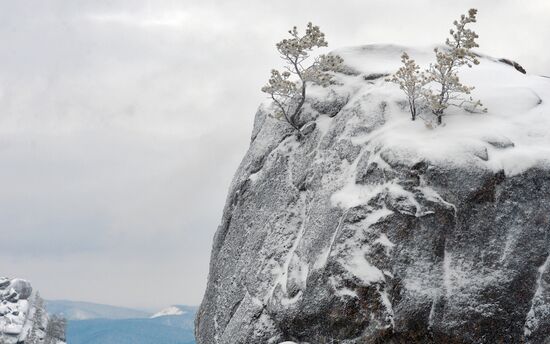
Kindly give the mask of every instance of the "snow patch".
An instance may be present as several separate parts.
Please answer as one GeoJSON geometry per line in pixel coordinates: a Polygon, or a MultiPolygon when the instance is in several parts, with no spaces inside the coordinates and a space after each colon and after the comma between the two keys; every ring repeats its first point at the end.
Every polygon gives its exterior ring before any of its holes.
{"type": "Polygon", "coordinates": [[[381,298],[382,303],[386,309],[388,313],[390,322],[392,327],[396,326],[395,325],[394,320],[394,313],[392,304],[386,291],[384,290],[379,290],[379,294],[381,298]]]}
{"type": "Polygon", "coordinates": [[[258,179],[259,175],[259,173],[257,172],[255,173],[250,174],[249,179],[250,180],[253,182],[254,182],[258,179]]]}
{"type": "MultiPolygon", "coordinates": [[[[346,78],[347,89],[358,89],[347,106],[362,108],[365,104],[377,105],[385,102],[388,106],[384,114],[384,123],[373,131],[352,138],[353,142],[370,146],[372,152],[377,146],[393,152],[403,161],[425,160],[453,166],[468,166],[474,163],[497,172],[503,170],[510,176],[518,174],[530,168],[539,166],[550,167],[550,79],[534,75],[524,75],[505,64],[489,57],[481,56],[479,65],[472,68],[462,68],[458,74],[465,84],[475,86],[472,96],[480,100],[488,109],[488,113],[470,113],[458,108],[447,108],[443,126],[426,126],[422,120],[410,121],[407,109],[395,105],[405,101],[405,96],[398,86],[379,78],[369,84],[362,78],[346,78]],[[514,146],[496,148],[486,141],[487,135],[507,137],[514,146]],[[476,152],[489,151],[488,161],[475,160],[476,152]]],[[[424,69],[434,60],[433,47],[416,48],[393,45],[376,44],[359,47],[341,49],[335,52],[344,58],[346,64],[366,77],[377,74],[391,74],[400,67],[400,55],[405,50],[424,69]]],[[[422,113],[421,117],[430,118],[430,113],[422,113]]],[[[370,116],[364,110],[359,116],[370,116]]]]}
{"type": "Polygon", "coordinates": [[[341,288],[336,290],[335,294],[340,297],[347,297],[358,298],[358,294],[354,291],[348,288],[341,288]]]}
{"type": "Polygon", "coordinates": [[[151,319],[160,317],[167,316],[182,315],[187,313],[187,312],[182,310],[179,308],[175,306],[171,306],[169,307],[164,309],[156,313],[150,317],[151,319]]]}
{"type": "Polygon", "coordinates": [[[357,185],[354,181],[350,181],[340,190],[334,193],[331,197],[331,201],[332,205],[347,209],[364,204],[384,190],[385,185],[357,185]]]}
{"type": "Polygon", "coordinates": [[[379,237],[374,242],[374,244],[379,244],[383,246],[384,246],[386,255],[388,255],[395,245],[395,244],[391,242],[385,233],[381,233],[379,237]]]}
{"type": "Polygon", "coordinates": [[[333,120],[334,119],[330,117],[325,115],[320,115],[316,122],[317,124],[317,129],[320,131],[323,136],[328,132],[332,124],[333,120]]]}
{"type": "Polygon", "coordinates": [[[384,281],[385,279],[383,272],[368,262],[364,256],[364,252],[360,250],[356,250],[349,259],[342,262],[342,264],[348,271],[368,285],[378,282],[384,281]]]}
{"type": "MultiPolygon", "coordinates": [[[[542,281],[543,274],[547,271],[548,267],[550,264],[550,254],[546,259],[542,266],[538,267],[539,275],[537,279],[537,287],[531,303],[531,306],[526,318],[526,321],[524,327],[524,336],[531,336],[533,330],[537,329],[539,325],[539,321],[535,310],[537,305],[537,301],[541,298],[544,288],[542,281]]],[[[546,314],[550,313],[550,310],[548,306],[546,306],[546,314]]]]}

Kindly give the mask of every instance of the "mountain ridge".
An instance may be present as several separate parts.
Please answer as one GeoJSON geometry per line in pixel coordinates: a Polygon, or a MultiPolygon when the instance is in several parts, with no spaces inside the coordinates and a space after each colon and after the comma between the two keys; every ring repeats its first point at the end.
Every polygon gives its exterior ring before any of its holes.
{"type": "Polygon", "coordinates": [[[68,316],[67,339],[70,344],[189,344],[195,344],[193,332],[194,322],[197,307],[182,305],[176,305],[169,307],[179,310],[178,314],[165,314],[150,318],[157,313],[147,312],[127,308],[87,302],[71,301],[49,301],[47,305],[50,312],[54,314],[68,316]],[[87,315],[83,320],[82,314],[87,315]]]}
{"type": "Polygon", "coordinates": [[[50,313],[63,316],[69,320],[82,320],[98,318],[118,319],[133,318],[145,318],[149,316],[149,312],[139,310],[130,308],[109,305],[90,302],[63,300],[45,300],[46,307],[50,313]]]}

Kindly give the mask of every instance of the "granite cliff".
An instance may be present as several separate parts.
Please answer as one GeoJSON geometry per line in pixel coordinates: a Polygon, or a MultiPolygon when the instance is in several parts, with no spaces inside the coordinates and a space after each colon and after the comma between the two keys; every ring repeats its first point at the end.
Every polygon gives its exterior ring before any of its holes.
{"type": "Polygon", "coordinates": [[[405,50],[424,66],[432,57],[431,49],[417,49],[388,45],[374,45],[338,50],[348,68],[336,76],[336,84],[328,88],[312,88],[299,121],[305,130],[301,137],[284,122],[271,117],[272,106],[264,103],[256,114],[251,144],[231,184],[221,224],[214,239],[207,291],[196,319],[196,336],[199,344],[254,343],[437,343],[545,343],[550,341],[550,122],[550,79],[518,72],[512,63],[482,55],[480,67],[464,70],[460,78],[476,87],[475,94],[488,108],[488,113],[476,114],[453,108],[445,118],[445,125],[437,127],[409,119],[405,99],[397,86],[384,80],[398,68],[400,53],[405,50]]]}

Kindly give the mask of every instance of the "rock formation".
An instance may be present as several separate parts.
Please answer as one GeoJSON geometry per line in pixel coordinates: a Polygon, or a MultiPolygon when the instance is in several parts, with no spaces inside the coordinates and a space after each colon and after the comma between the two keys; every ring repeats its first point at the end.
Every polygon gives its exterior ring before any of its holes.
{"type": "Polygon", "coordinates": [[[301,138],[286,123],[270,117],[271,104],[263,104],[256,115],[251,145],[232,182],[221,222],[214,239],[207,290],[196,321],[196,336],[199,344],[276,343],[291,341],[298,343],[544,343],[550,341],[550,109],[550,79],[521,73],[501,61],[482,55],[479,68],[463,71],[461,78],[476,88],[475,94],[490,110],[483,115],[452,108],[445,120],[446,126],[434,127],[422,120],[410,121],[403,93],[383,78],[397,69],[401,52],[405,50],[421,64],[428,64],[432,51],[385,45],[373,45],[339,50],[350,72],[337,75],[337,83],[327,89],[313,88],[299,121],[310,129],[301,138]]]}
{"type": "Polygon", "coordinates": [[[64,326],[57,326],[64,323],[58,319],[53,320],[48,317],[42,301],[39,295],[33,291],[31,285],[28,281],[20,279],[11,279],[0,276],[0,344],[64,344],[64,326]]]}

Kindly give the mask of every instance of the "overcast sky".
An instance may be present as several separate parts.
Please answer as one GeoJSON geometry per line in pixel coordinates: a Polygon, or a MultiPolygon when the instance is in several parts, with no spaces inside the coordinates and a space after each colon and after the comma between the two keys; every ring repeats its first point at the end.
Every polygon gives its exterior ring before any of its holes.
{"type": "Polygon", "coordinates": [[[156,308],[175,303],[199,304],[205,287],[212,238],[219,222],[229,183],[248,144],[254,112],[264,97],[259,90],[278,61],[273,45],[294,25],[302,27],[311,20],[325,32],[331,48],[385,42],[409,45],[428,45],[444,41],[453,19],[471,7],[477,7],[481,52],[518,61],[531,73],[550,75],[550,0],[511,1],[501,0],[465,1],[432,0],[246,1],[152,1],[0,0],[0,275],[18,276],[30,279],[46,298],[79,300],[142,308],[156,308]]]}

